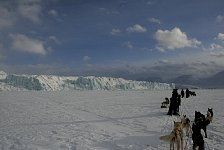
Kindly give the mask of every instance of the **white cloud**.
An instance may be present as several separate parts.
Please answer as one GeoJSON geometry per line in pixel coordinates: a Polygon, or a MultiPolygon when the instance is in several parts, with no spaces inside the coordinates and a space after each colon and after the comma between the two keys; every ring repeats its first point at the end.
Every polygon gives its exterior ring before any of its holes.
{"type": "Polygon", "coordinates": [[[157,48],[161,51],[170,50],[174,50],[179,48],[192,47],[196,47],[202,43],[196,39],[189,39],[186,34],[186,33],[181,31],[178,27],[176,27],[171,30],[172,31],[166,30],[157,30],[157,31],[154,36],[154,37],[158,43],[157,48]]]}
{"type": "Polygon", "coordinates": [[[223,47],[222,46],[218,44],[212,43],[209,48],[210,52],[211,51],[223,50],[223,47]]]}
{"type": "Polygon", "coordinates": [[[121,30],[119,29],[112,29],[112,31],[110,33],[113,35],[117,35],[121,33],[121,30]]]}
{"type": "Polygon", "coordinates": [[[84,60],[86,62],[91,60],[91,57],[87,56],[84,56],[83,58],[83,62],[84,60]]]}
{"type": "Polygon", "coordinates": [[[218,36],[215,38],[222,41],[224,41],[224,33],[218,33],[218,36]]]}
{"type": "Polygon", "coordinates": [[[221,22],[224,20],[224,16],[220,15],[219,14],[216,18],[216,22],[220,23],[221,22]]]}
{"type": "Polygon", "coordinates": [[[153,23],[161,24],[161,21],[158,19],[154,18],[150,18],[147,20],[153,23]]]}
{"type": "Polygon", "coordinates": [[[210,53],[210,55],[218,58],[224,57],[224,47],[223,46],[218,44],[212,43],[208,49],[210,53]]]}
{"type": "Polygon", "coordinates": [[[49,40],[52,41],[57,44],[61,44],[61,42],[54,36],[49,36],[49,40]]]}
{"type": "Polygon", "coordinates": [[[161,64],[169,64],[173,63],[169,60],[165,59],[158,60],[158,63],[161,64]]]}
{"type": "Polygon", "coordinates": [[[30,38],[25,35],[21,34],[10,34],[10,36],[12,39],[12,48],[17,51],[32,53],[37,54],[44,55],[48,54],[47,53],[50,49],[51,48],[47,48],[44,46],[44,42],[37,39],[30,38]]]}
{"type": "Polygon", "coordinates": [[[146,28],[138,24],[135,24],[135,25],[127,28],[126,31],[129,32],[137,32],[140,33],[145,32],[148,30],[146,28]]]}
{"type": "Polygon", "coordinates": [[[212,52],[210,53],[212,57],[213,56],[219,58],[224,58],[224,51],[221,51],[217,52],[212,52]]]}
{"type": "Polygon", "coordinates": [[[123,45],[128,48],[131,49],[135,48],[134,47],[133,44],[129,41],[128,41],[123,44],[123,45]]]}
{"type": "Polygon", "coordinates": [[[18,11],[21,16],[28,19],[34,23],[40,23],[41,21],[40,17],[42,8],[41,9],[40,0],[28,0],[30,1],[24,0],[19,0],[18,3],[18,11]]]}
{"type": "Polygon", "coordinates": [[[49,10],[48,14],[51,16],[56,17],[58,14],[56,10],[52,9],[50,10],[49,10]]]}

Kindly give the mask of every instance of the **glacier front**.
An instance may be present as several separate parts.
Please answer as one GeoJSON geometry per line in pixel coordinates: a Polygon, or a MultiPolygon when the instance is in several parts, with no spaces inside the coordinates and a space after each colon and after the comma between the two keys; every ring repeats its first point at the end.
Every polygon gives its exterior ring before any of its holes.
{"type": "Polygon", "coordinates": [[[3,71],[0,71],[0,90],[3,91],[34,90],[41,91],[39,90],[47,91],[70,90],[154,90],[152,89],[161,90],[171,89],[176,88],[174,84],[161,83],[155,82],[137,81],[131,80],[127,80],[120,78],[104,77],[86,76],[88,77],[78,76],[68,76],[70,77],[65,76],[43,75],[26,75],[8,74],[3,71]]]}

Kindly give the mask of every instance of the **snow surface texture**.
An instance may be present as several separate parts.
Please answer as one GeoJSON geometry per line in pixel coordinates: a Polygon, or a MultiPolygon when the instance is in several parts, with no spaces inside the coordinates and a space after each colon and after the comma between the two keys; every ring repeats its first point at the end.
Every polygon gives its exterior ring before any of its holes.
{"type": "MultiPolygon", "coordinates": [[[[168,150],[170,144],[159,140],[159,137],[170,133],[173,127],[173,121],[180,121],[179,117],[166,115],[168,108],[164,109],[160,108],[161,104],[165,97],[171,97],[172,90],[146,91],[99,91],[59,91],[55,92],[37,91],[28,91],[0,92],[0,149],[5,150],[168,150]]],[[[207,126],[208,137],[205,141],[205,146],[206,150],[224,150],[224,125],[223,113],[224,99],[223,94],[224,90],[196,90],[197,96],[182,100],[182,104],[180,109],[181,115],[186,114],[192,121],[194,118],[194,111],[196,110],[206,114],[207,108],[213,108],[214,114],[213,122],[207,126]]],[[[191,138],[184,137],[184,142],[187,149],[192,149],[191,138]]]]}
{"type": "Polygon", "coordinates": [[[153,89],[162,90],[167,89],[171,89],[175,88],[175,84],[171,84],[154,82],[139,81],[127,80],[121,78],[101,77],[87,76],[89,77],[65,77],[49,75],[17,75],[13,74],[9,75],[2,71],[0,71],[0,91],[14,91],[21,90],[19,91],[30,90],[35,90],[39,91],[41,90],[48,91],[71,90],[142,90],[149,89],[149,90],[153,89]]]}

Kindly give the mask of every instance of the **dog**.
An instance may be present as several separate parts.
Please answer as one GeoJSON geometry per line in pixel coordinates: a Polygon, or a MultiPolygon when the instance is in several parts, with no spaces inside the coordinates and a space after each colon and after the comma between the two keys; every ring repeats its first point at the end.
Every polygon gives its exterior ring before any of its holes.
{"type": "Polygon", "coordinates": [[[168,98],[166,96],[165,101],[164,100],[161,104],[161,108],[167,108],[169,104],[170,103],[168,98]]]}
{"type": "Polygon", "coordinates": [[[166,141],[170,143],[170,150],[174,149],[172,150],[174,150],[175,144],[177,148],[177,150],[183,150],[183,131],[182,122],[175,122],[174,120],[174,128],[172,132],[171,131],[170,135],[161,136],[160,139],[161,140],[166,141]]]}
{"type": "Polygon", "coordinates": [[[198,150],[204,150],[204,141],[203,137],[201,133],[201,131],[203,124],[203,120],[202,118],[199,118],[195,119],[195,120],[192,126],[192,130],[193,134],[192,133],[193,146],[193,150],[196,150],[198,147],[198,150]]]}
{"type": "Polygon", "coordinates": [[[205,138],[207,138],[207,126],[210,122],[207,118],[206,120],[205,114],[204,116],[201,112],[197,112],[196,110],[195,115],[195,120],[197,121],[201,121],[201,125],[200,123],[202,130],[203,128],[203,130],[205,134],[205,138]]]}
{"type": "Polygon", "coordinates": [[[186,136],[189,136],[191,129],[191,122],[189,118],[187,117],[185,116],[187,115],[183,115],[183,118],[181,118],[182,128],[186,130],[185,131],[186,136]]]}
{"type": "Polygon", "coordinates": [[[207,113],[207,118],[206,116],[207,120],[209,120],[211,123],[213,119],[213,109],[212,108],[208,108],[207,113]]]}
{"type": "Polygon", "coordinates": [[[212,109],[208,108],[207,112],[207,116],[205,118],[205,115],[204,115],[199,112],[197,112],[197,116],[199,119],[200,115],[203,119],[202,129],[203,129],[205,134],[205,138],[207,138],[207,126],[212,122],[213,118],[213,109],[211,108],[212,109]]]}
{"type": "Polygon", "coordinates": [[[195,111],[195,119],[193,124],[192,127],[193,135],[192,133],[193,146],[193,150],[196,150],[197,147],[199,147],[199,150],[204,150],[204,141],[203,137],[201,133],[201,130],[202,128],[205,134],[205,138],[207,138],[207,133],[206,129],[207,125],[208,125],[212,122],[213,116],[213,112],[212,107],[210,110],[208,107],[207,115],[206,117],[201,113],[197,111],[195,111]]]}
{"type": "Polygon", "coordinates": [[[189,91],[189,94],[192,96],[196,96],[196,93],[193,91],[189,91]]]}

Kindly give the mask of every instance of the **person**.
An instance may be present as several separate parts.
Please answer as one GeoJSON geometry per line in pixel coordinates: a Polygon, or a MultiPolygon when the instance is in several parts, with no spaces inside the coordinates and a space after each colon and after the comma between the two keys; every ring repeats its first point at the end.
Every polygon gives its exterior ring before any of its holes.
{"type": "Polygon", "coordinates": [[[184,93],[185,95],[183,88],[181,91],[181,98],[184,98],[184,93]]]}
{"type": "Polygon", "coordinates": [[[171,96],[170,100],[170,104],[169,109],[167,115],[173,115],[174,105],[174,100],[171,96]]]}
{"type": "Polygon", "coordinates": [[[173,89],[172,96],[170,99],[170,105],[167,115],[177,115],[177,100],[178,94],[177,89],[173,89]]]}
{"type": "Polygon", "coordinates": [[[188,88],[186,90],[186,98],[189,98],[190,94],[190,92],[188,88]]]}
{"type": "Polygon", "coordinates": [[[179,115],[179,108],[181,104],[181,95],[178,95],[177,97],[176,110],[174,113],[174,115],[179,115]]]}

